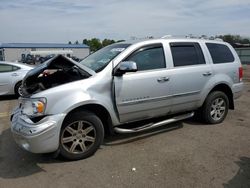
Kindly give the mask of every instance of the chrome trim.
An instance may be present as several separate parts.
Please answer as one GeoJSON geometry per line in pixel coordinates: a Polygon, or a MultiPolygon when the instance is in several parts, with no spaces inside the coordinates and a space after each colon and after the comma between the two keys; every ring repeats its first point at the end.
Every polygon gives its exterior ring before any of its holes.
{"type": "Polygon", "coordinates": [[[168,124],[172,123],[189,118],[193,117],[194,116],[194,112],[189,112],[191,113],[184,114],[177,116],[176,116],[172,118],[161,121],[160,122],[147,124],[138,128],[130,129],[116,127],[114,128],[115,132],[123,134],[127,133],[131,133],[140,132],[151,129],[162,126],[168,124]]]}
{"type": "Polygon", "coordinates": [[[171,95],[164,96],[158,97],[147,98],[143,99],[135,100],[127,101],[120,103],[116,104],[119,106],[133,105],[135,104],[147,102],[156,101],[164,100],[170,98],[179,97],[188,95],[192,95],[200,93],[200,89],[199,91],[195,91],[191,92],[182,93],[171,95]]]}

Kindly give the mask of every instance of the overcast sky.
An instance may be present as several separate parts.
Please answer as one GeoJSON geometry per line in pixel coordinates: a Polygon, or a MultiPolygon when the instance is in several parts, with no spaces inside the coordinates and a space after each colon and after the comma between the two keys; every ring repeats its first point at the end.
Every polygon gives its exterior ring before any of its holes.
{"type": "Polygon", "coordinates": [[[199,35],[203,34],[207,35],[226,34],[239,34],[245,36],[250,36],[250,0],[208,0],[204,1],[198,0],[46,0],[0,0],[0,42],[63,42],[73,41],[96,37],[102,39],[106,38],[119,39],[128,39],[132,36],[140,37],[151,36],[159,37],[167,34],[176,35],[185,35],[190,34],[199,35]]]}

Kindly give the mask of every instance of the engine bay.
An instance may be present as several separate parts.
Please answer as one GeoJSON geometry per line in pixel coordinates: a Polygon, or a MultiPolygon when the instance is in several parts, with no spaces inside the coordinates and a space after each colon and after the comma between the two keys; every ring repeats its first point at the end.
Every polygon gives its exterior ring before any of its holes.
{"type": "Polygon", "coordinates": [[[60,55],[42,64],[28,72],[23,81],[23,91],[24,95],[28,95],[40,92],[41,91],[54,87],[67,83],[88,78],[92,75],[78,66],[77,67],[77,63],[70,59],[61,55],[60,55]]]}

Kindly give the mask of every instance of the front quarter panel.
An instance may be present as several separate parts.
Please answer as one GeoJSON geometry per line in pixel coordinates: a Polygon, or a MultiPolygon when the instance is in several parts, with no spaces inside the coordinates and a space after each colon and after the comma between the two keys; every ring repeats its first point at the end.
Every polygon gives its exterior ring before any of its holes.
{"type": "Polygon", "coordinates": [[[101,79],[105,81],[102,83],[100,83],[99,78],[90,78],[85,80],[73,82],[43,91],[32,96],[32,98],[45,97],[47,100],[47,104],[45,112],[47,115],[62,114],[67,114],[71,111],[78,107],[89,104],[97,104],[103,106],[109,113],[111,117],[113,124],[118,124],[118,120],[116,115],[114,111],[111,95],[110,82],[108,79],[101,79]]]}

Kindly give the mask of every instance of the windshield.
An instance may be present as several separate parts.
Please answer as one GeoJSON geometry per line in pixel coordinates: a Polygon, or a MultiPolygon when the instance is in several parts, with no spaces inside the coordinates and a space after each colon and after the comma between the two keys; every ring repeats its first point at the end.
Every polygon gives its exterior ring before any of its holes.
{"type": "Polygon", "coordinates": [[[80,63],[93,70],[96,72],[98,72],[104,69],[108,64],[111,60],[112,60],[119,54],[127,48],[130,44],[118,43],[117,44],[113,44],[103,48],[92,54],[91,54],[81,61],[80,63]]]}

